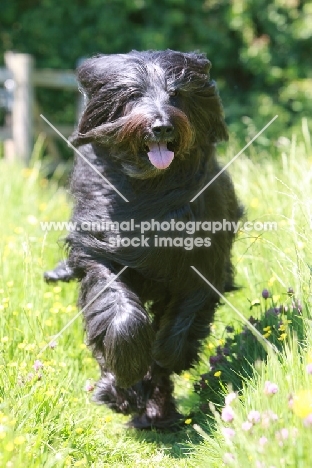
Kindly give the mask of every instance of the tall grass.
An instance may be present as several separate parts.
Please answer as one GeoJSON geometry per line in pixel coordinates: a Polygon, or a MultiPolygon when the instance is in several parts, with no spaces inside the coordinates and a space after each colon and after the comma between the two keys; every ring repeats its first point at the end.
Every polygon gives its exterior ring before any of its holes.
{"type": "MultiPolygon", "coordinates": [[[[310,137],[304,121],[302,135],[279,139],[281,147],[277,150],[273,147],[274,159],[267,153],[260,154],[253,147],[250,157],[242,157],[236,161],[231,169],[235,184],[246,207],[246,219],[255,221],[266,220],[277,223],[277,231],[240,233],[235,246],[235,256],[237,268],[237,281],[243,288],[230,296],[231,303],[247,316],[263,319],[263,299],[260,294],[265,289],[269,290],[272,303],[292,305],[288,292],[290,287],[302,303],[302,324],[305,334],[299,346],[297,334],[292,332],[294,326],[290,324],[282,352],[269,354],[266,362],[255,362],[254,375],[251,380],[243,379],[243,389],[230,406],[234,412],[234,419],[230,422],[215,407],[210,407],[213,418],[207,418],[206,426],[196,427],[203,437],[203,444],[196,453],[197,466],[208,466],[258,467],[290,467],[301,468],[312,465],[312,458],[309,447],[312,441],[312,419],[307,416],[312,413],[311,338],[311,269],[312,265],[311,240],[312,221],[311,202],[312,155],[310,137]],[[259,422],[254,422],[250,428],[246,424],[251,411],[258,411],[259,422]],[[278,390],[276,394],[267,394],[265,381],[276,383],[278,390]],[[273,417],[269,417],[271,410],[273,417]]],[[[219,309],[215,330],[215,346],[224,338],[224,324],[231,323],[237,327],[235,313],[230,306],[225,305],[219,309]]],[[[209,346],[201,364],[201,372],[207,372],[209,355],[214,354],[211,337],[209,346]]],[[[232,389],[220,386],[220,392],[226,395],[232,389]]],[[[263,328],[263,335],[267,334],[267,328],[263,328]]]]}
{"type": "MultiPolygon", "coordinates": [[[[59,187],[55,180],[49,181],[42,177],[39,150],[30,169],[0,161],[1,204],[0,269],[0,466],[11,468],[80,466],[85,467],[122,467],[139,466],[162,467],[216,466],[253,467],[309,467],[312,463],[310,452],[312,429],[307,417],[312,411],[311,377],[308,364],[312,362],[310,320],[311,286],[310,267],[312,263],[310,236],[312,188],[312,159],[309,135],[304,124],[302,135],[279,138],[275,147],[272,142],[272,155],[254,146],[231,165],[231,172],[239,195],[246,208],[246,220],[277,221],[277,231],[261,232],[240,232],[235,247],[234,258],[240,290],[226,296],[231,304],[247,317],[261,315],[261,309],[257,304],[263,289],[268,289],[276,303],[283,303],[287,297],[287,289],[291,286],[303,304],[303,318],[306,335],[303,346],[299,349],[296,336],[290,333],[279,356],[269,355],[267,362],[256,362],[254,376],[243,381],[243,389],[230,405],[234,413],[233,421],[224,421],[218,408],[210,407],[209,416],[201,414],[199,397],[191,390],[201,374],[209,371],[209,357],[224,337],[224,327],[232,324],[238,331],[242,326],[232,307],[226,303],[219,308],[211,336],[204,347],[201,361],[197,368],[176,379],[178,403],[186,415],[185,428],[177,434],[139,433],[123,428],[127,418],[111,413],[107,408],[94,406],[90,401],[90,390],[99,372],[84,342],[82,321],[79,317],[55,344],[40,352],[53,337],[76,313],[77,284],[44,285],[41,272],[52,267],[63,256],[58,232],[43,233],[39,221],[60,221],[69,219],[70,203],[65,189],[59,187]],[[260,420],[247,431],[242,428],[252,410],[258,411],[260,420]],[[279,390],[274,394],[264,393],[266,380],[276,384],[279,390]]],[[[235,155],[235,151],[228,150],[225,161],[235,155]]],[[[232,389],[220,387],[220,392],[227,393],[232,389]]]]}

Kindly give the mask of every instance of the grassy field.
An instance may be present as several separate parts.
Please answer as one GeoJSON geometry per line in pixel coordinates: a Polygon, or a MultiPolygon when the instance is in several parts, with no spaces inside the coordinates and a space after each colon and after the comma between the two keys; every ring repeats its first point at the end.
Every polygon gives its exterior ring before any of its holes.
{"type": "MultiPolygon", "coordinates": [[[[43,271],[52,267],[62,256],[59,232],[43,233],[39,221],[60,221],[69,219],[70,201],[65,190],[42,176],[39,158],[35,158],[30,169],[0,161],[1,202],[0,207],[1,230],[0,241],[0,322],[0,467],[14,468],[87,467],[202,467],[273,468],[283,467],[306,468],[312,465],[312,361],[310,319],[312,254],[311,250],[312,156],[309,136],[304,123],[302,134],[296,136],[286,135],[266,147],[252,147],[231,166],[231,172],[239,195],[246,207],[246,220],[277,222],[277,231],[240,231],[235,247],[234,258],[240,290],[227,296],[228,302],[219,308],[211,336],[204,346],[201,361],[197,368],[176,378],[176,391],[180,409],[186,416],[184,428],[179,433],[136,432],[123,427],[127,419],[91,402],[91,389],[98,376],[98,369],[84,343],[81,317],[74,321],[56,342],[41,351],[76,313],[77,284],[46,285],[42,279],[43,271]],[[231,388],[222,387],[219,370],[213,374],[217,383],[220,378],[220,393],[228,394],[225,409],[220,412],[212,407],[207,417],[201,412],[203,397],[194,394],[193,387],[202,374],[209,371],[209,358],[224,341],[224,327],[231,324],[238,333],[243,326],[232,305],[245,316],[260,317],[268,303],[292,305],[293,295],[288,293],[290,286],[302,305],[302,322],[306,333],[300,347],[290,322],[276,330],[284,348],[280,353],[270,353],[267,362],[254,362],[255,375],[250,379],[245,379],[240,395],[232,395],[231,388]],[[269,290],[271,298],[267,300],[260,297],[264,288],[269,290]]],[[[223,158],[227,162],[235,153],[232,148],[223,158]]],[[[259,330],[270,340],[271,329],[259,330]]]]}

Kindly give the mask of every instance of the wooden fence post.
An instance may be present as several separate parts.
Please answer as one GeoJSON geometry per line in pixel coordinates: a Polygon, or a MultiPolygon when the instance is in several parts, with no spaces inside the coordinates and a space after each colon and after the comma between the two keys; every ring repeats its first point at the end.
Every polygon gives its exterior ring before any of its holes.
{"type": "Polygon", "coordinates": [[[32,79],[34,63],[32,56],[28,54],[10,52],[6,52],[4,57],[7,69],[12,73],[15,85],[13,90],[14,96],[12,111],[12,134],[14,145],[14,156],[26,164],[29,163],[33,147],[33,114],[34,92],[32,79]]]}
{"type": "MultiPolygon", "coordinates": [[[[76,122],[76,126],[77,126],[80,120],[82,114],[86,106],[87,99],[80,89],[77,91],[79,92],[77,102],[76,122]]],[[[86,60],[86,57],[82,57],[78,59],[76,63],[76,68],[77,68],[84,63],[83,62],[86,60]]]]}

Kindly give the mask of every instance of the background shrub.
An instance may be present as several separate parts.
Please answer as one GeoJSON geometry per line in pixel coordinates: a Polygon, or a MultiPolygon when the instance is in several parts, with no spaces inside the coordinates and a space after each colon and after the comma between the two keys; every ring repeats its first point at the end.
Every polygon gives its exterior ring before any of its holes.
{"type": "MultiPolygon", "coordinates": [[[[0,31],[0,56],[8,49],[33,54],[38,68],[74,69],[79,58],[99,53],[111,53],[126,52],[132,49],[159,49],[170,48],[184,51],[195,50],[206,52],[213,65],[212,76],[218,83],[226,111],[227,121],[233,133],[251,137],[277,113],[280,117],[258,142],[262,145],[271,145],[270,136],[285,132],[287,128],[300,125],[301,118],[306,115],[311,105],[312,83],[310,68],[312,21],[312,3],[302,0],[220,0],[156,0],[73,0],[69,2],[56,2],[52,0],[11,0],[1,6],[0,31]]],[[[72,93],[40,89],[37,95],[41,107],[55,122],[64,123],[73,122],[75,114],[75,100],[72,93]]]]}

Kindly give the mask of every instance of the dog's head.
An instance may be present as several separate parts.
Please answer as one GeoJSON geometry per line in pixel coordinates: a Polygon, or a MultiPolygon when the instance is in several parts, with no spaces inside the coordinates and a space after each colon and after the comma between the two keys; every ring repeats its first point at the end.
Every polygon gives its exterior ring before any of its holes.
{"type": "Polygon", "coordinates": [[[195,144],[204,145],[227,139],[227,132],[223,117],[221,102],[214,82],[209,79],[210,63],[203,54],[178,52],[168,50],[140,52],[133,51],[128,54],[100,55],[85,61],[78,71],[78,80],[87,99],[86,107],[79,122],[78,131],[71,140],[75,146],[91,143],[109,146],[112,154],[120,159],[130,175],[143,178],[157,175],[169,166],[176,159],[180,160],[185,158],[195,144]]]}

